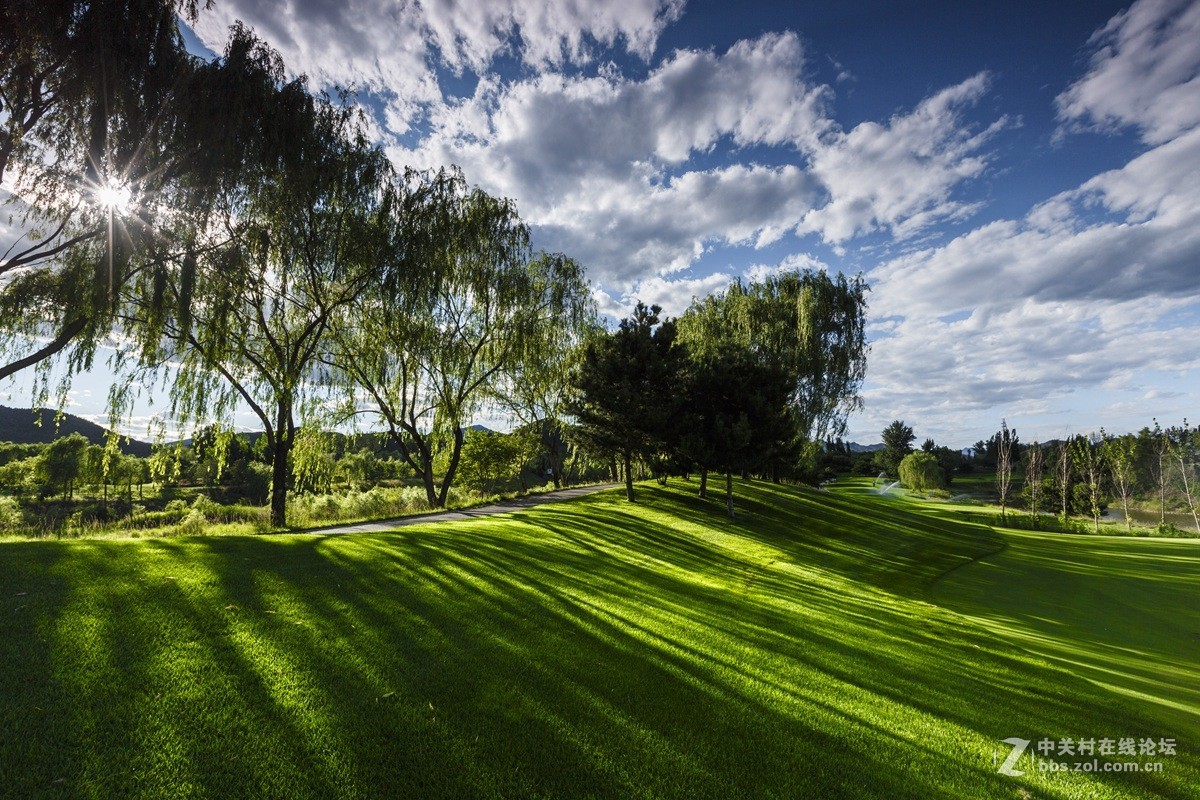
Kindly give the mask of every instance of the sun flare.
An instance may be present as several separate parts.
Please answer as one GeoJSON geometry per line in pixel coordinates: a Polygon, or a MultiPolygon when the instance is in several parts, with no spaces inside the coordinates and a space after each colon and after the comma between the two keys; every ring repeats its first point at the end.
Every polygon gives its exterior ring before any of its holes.
{"type": "Polygon", "coordinates": [[[96,189],[94,193],[95,200],[101,207],[118,215],[123,215],[131,211],[132,192],[127,184],[106,184],[96,189]]]}

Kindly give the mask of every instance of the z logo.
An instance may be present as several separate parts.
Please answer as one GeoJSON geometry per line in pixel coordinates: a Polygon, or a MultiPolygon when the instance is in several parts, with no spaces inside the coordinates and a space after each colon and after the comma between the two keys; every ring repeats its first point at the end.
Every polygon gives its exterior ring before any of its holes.
{"type": "Polygon", "coordinates": [[[1013,737],[1002,740],[1003,742],[1012,745],[1012,750],[1008,756],[1003,762],[998,769],[998,773],[1010,776],[1019,776],[1024,775],[1024,771],[1015,769],[1014,768],[1018,760],[1032,741],[1020,738],[1013,737]]]}

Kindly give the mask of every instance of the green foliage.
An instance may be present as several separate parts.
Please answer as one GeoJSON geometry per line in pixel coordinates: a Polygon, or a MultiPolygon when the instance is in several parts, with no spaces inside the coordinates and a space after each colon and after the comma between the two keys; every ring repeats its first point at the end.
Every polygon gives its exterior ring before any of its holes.
{"type": "Polygon", "coordinates": [[[291,455],[291,465],[293,485],[296,491],[302,493],[329,493],[337,467],[332,452],[332,443],[328,434],[314,427],[306,427],[296,432],[291,455]]]}
{"type": "Polygon", "coordinates": [[[679,447],[684,456],[701,469],[726,474],[727,514],[733,516],[732,482],[727,479],[731,474],[768,468],[795,432],[788,402],[792,379],[778,364],[763,360],[749,348],[727,343],[726,347],[699,352],[689,362],[685,379],[680,382],[680,402],[675,405],[675,422],[682,430],[679,447]]]}
{"type": "Polygon", "coordinates": [[[459,466],[466,429],[484,404],[506,396],[536,416],[557,407],[565,355],[560,349],[572,344],[593,314],[593,303],[581,265],[561,255],[531,255],[528,230],[512,202],[469,188],[458,170],[442,170],[432,173],[407,172],[396,182],[398,234],[395,268],[381,275],[336,318],[328,362],[346,393],[347,414],[362,413],[359,395],[367,397],[369,410],[381,421],[402,457],[423,482],[430,505],[444,506],[459,466]]]}
{"type": "Polygon", "coordinates": [[[486,493],[494,493],[517,481],[522,471],[534,454],[539,444],[528,432],[520,431],[505,434],[488,431],[471,431],[465,438],[459,470],[459,478],[465,487],[486,493]]]}
{"type": "Polygon", "coordinates": [[[929,452],[919,451],[906,455],[899,464],[898,472],[901,482],[907,487],[915,491],[922,492],[927,490],[944,488],[946,484],[946,476],[935,455],[929,452]]]}
{"type": "Polygon", "coordinates": [[[673,320],[659,320],[659,306],[648,307],[639,303],[631,316],[622,320],[616,332],[596,332],[588,341],[574,373],[572,383],[577,393],[569,408],[577,420],[576,436],[586,449],[598,454],[621,459],[625,470],[627,499],[633,501],[632,464],[635,457],[648,457],[667,448],[675,427],[673,417],[679,397],[679,379],[686,352],[676,344],[676,326],[673,320]]]}
{"type": "Polygon", "coordinates": [[[1106,452],[1099,442],[1083,436],[1077,436],[1070,443],[1070,453],[1074,468],[1081,481],[1073,487],[1076,503],[1085,507],[1093,519],[1095,530],[1099,531],[1099,518],[1105,507],[1106,452]]]}
{"type": "Polygon", "coordinates": [[[874,462],[877,467],[890,475],[898,475],[899,464],[913,450],[912,445],[916,438],[912,428],[899,420],[895,420],[883,430],[882,435],[884,449],[876,452],[874,462]]]}
{"type": "Polygon", "coordinates": [[[806,270],[781,272],[759,282],[736,282],[723,293],[696,300],[680,320],[680,336],[692,353],[700,354],[731,344],[752,349],[766,363],[788,375],[791,381],[789,404],[794,432],[789,448],[778,448],[771,471],[774,476],[811,470],[823,440],[843,434],[847,415],[861,406],[858,391],[865,373],[867,346],[865,340],[865,281],[806,270]]]}
{"type": "Polygon", "coordinates": [[[21,528],[23,521],[23,516],[20,504],[15,498],[4,496],[0,496],[0,532],[7,533],[13,532],[21,528]]]}
{"type": "Polygon", "coordinates": [[[56,440],[46,448],[40,460],[40,468],[47,483],[60,489],[64,497],[72,494],[76,481],[85,468],[85,458],[89,445],[88,440],[79,434],[73,434],[56,440]]]}

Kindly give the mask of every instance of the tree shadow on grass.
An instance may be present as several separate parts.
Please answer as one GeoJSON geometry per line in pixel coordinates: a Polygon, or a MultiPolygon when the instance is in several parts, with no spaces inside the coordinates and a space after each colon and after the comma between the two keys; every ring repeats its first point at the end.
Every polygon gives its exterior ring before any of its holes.
{"type": "MultiPolygon", "coordinates": [[[[26,678],[0,693],[0,719],[22,719],[31,703],[46,710],[2,737],[14,792],[28,794],[283,796],[564,797],[1011,797],[1019,784],[1046,796],[1185,796],[1186,777],[1196,775],[1196,759],[1184,755],[1168,776],[1000,777],[989,759],[1000,737],[1104,733],[1113,718],[1131,735],[1151,725],[1084,682],[1059,679],[1043,689],[1041,665],[932,605],[855,582],[860,571],[886,576],[888,558],[877,553],[837,515],[805,500],[784,499],[826,526],[794,527],[768,506],[771,490],[750,488],[740,521],[715,523],[702,506],[671,492],[642,494],[655,522],[605,499],[461,525],[369,536],[12,545],[0,551],[0,585],[31,585],[46,593],[26,619],[6,624],[0,669],[26,678]]],[[[893,584],[914,580],[902,558],[893,584]]],[[[951,534],[933,529],[915,534],[934,541],[951,534]]]]}

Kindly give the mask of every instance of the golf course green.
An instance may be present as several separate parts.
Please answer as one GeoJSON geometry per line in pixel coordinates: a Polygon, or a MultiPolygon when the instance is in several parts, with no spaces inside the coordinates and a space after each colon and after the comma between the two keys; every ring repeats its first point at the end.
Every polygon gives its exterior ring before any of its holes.
{"type": "Polygon", "coordinates": [[[1193,798],[1200,784],[1199,542],[1041,535],[999,529],[950,506],[874,494],[866,481],[848,481],[827,491],[737,481],[738,520],[723,518],[723,498],[696,499],[695,484],[675,479],[666,488],[642,483],[633,505],[618,490],[496,517],[374,534],[23,542],[0,546],[0,795],[23,797],[440,797],[1193,798]],[[1039,740],[1102,738],[1175,741],[1175,754],[1117,757],[1140,771],[1044,771],[1031,755],[1039,740]],[[1014,737],[1033,742],[1012,775],[999,772],[1014,737]]]}

